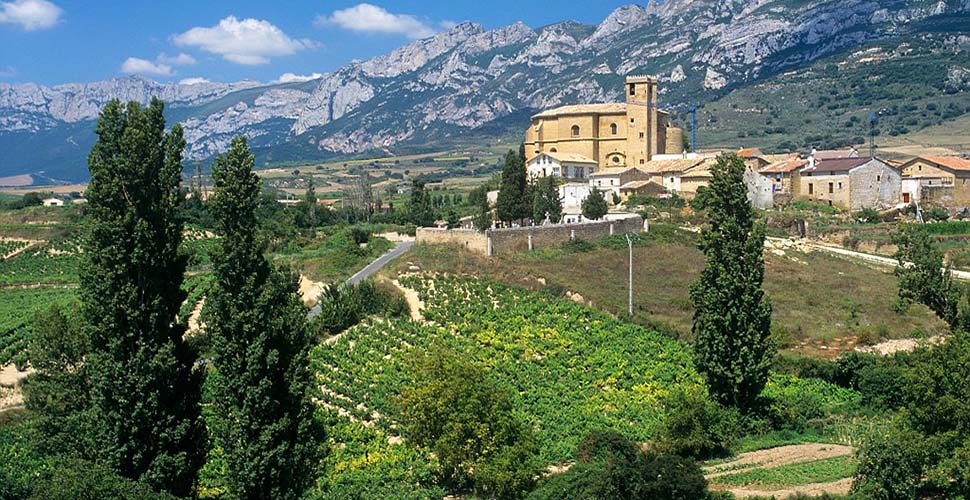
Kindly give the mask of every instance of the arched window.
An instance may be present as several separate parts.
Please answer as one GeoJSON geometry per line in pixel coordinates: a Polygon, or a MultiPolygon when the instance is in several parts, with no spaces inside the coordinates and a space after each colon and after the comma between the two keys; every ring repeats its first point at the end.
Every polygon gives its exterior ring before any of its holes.
{"type": "Polygon", "coordinates": [[[551,153],[555,153],[557,152],[557,148],[551,148],[550,151],[551,153]]]}
{"type": "Polygon", "coordinates": [[[616,123],[612,123],[610,126],[611,134],[615,136],[618,132],[618,127],[616,123]]]}
{"type": "Polygon", "coordinates": [[[571,129],[571,135],[574,137],[578,137],[580,134],[580,127],[577,125],[573,125],[571,129]]]}
{"type": "Polygon", "coordinates": [[[619,164],[620,162],[620,156],[617,155],[612,157],[612,162],[615,164],[619,164]]]}

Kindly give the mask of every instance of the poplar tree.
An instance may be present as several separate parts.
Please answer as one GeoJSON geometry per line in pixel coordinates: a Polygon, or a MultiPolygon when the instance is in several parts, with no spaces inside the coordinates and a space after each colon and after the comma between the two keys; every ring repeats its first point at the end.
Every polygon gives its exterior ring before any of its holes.
{"type": "Polygon", "coordinates": [[[709,219],[701,234],[699,248],[704,252],[706,265],[700,276],[691,286],[690,294],[694,304],[693,331],[695,338],[695,363],[705,379],[713,397],[723,404],[743,409],[750,408],[764,387],[775,351],[775,345],[770,337],[771,305],[762,288],[764,273],[763,248],[765,236],[764,225],[756,223],[743,178],[745,167],[742,159],[732,154],[720,156],[712,169],[713,175],[703,203],[709,219]]]}
{"type": "Polygon", "coordinates": [[[179,496],[189,496],[204,458],[205,432],[199,405],[202,374],[193,368],[196,358],[182,338],[186,328],[174,321],[186,294],[181,288],[187,258],[178,251],[184,227],[176,214],[183,199],[180,189],[182,151],[186,145],[179,124],[166,133],[162,102],[154,98],[146,108],[133,101],[125,106],[115,99],[105,106],[96,128],[98,138],[89,154],[90,182],[87,190],[89,219],[80,266],[80,310],[84,335],[89,341],[90,351],[85,357],[85,372],[90,378],[90,440],[94,448],[86,450],[95,460],[132,479],[138,479],[179,496]]]}
{"type": "Polygon", "coordinates": [[[532,216],[532,198],[529,193],[524,158],[524,150],[520,148],[519,154],[510,149],[506,156],[501,178],[497,200],[497,218],[508,225],[514,220],[526,219],[532,216]]]}
{"type": "Polygon", "coordinates": [[[215,285],[206,300],[204,324],[213,346],[212,402],[214,417],[211,429],[217,445],[222,447],[227,467],[227,482],[232,496],[241,499],[297,499],[308,484],[319,458],[318,449],[324,435],[313,417],[313,377],[309,368],[308,355],[312,340],[306,324],[306,311],[299,297],[296,277],[272,266],[264,256],[265,243],[258,238],[256,213],[260,192],[259,179],[253,171],[254,160],[244,137],[235,137],[227,153],[218,157],[213,168],[214,190],[212,209],[220,238],[214,257],[215,285]]]}

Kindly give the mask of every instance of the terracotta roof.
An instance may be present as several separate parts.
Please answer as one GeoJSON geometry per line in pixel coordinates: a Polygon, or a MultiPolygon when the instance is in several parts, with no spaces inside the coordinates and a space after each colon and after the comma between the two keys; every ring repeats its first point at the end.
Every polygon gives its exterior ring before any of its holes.
{"type": "Polygon", "coordinates": [[[773,163],[764,167],[759,170],[759,173],[765,174],[780,173],[787,173],[803,167],[808,164],[808,161],[803,159],[790,159],[773,163]]]}
{"type": "Polygon", "coordinates": [[[619,114],[626,113],[626,103],[601,103],[599,104],[591,104],[569,105],[543,111],[533,116],[533,118],[541,118],[568,115],[591,114],[595,113],[604,114],[619,114]]]}
{"type": "Polygon", "coordinates": [[[692,158],[688,159],[660,160],[652,160],[647,162],[639,167],[642,171],[649,173],[683,172],[707,161],[707,158],[692,158]]]}
{"type": "Polygon", "coordinates": [[[857,158],[858,154],[857,150],[853,149],[847,150],[823,150],[815,151],[813,156],[817,160],[831,160],[840,159],[857,158]]]}
{"type": "Polygon", "coordinates": [[[817,161],[814,167],[806,170],[807,172],[818,173],[825,173],[843,171],[848,171],[869,162],[874,159],[867,157],[863,157],[861,158],[850,158],[834,159],[821,161],[817,161]]]}
{"type": "Polygon", "coordinates": [[[761,158],[765,159],[770,163],[774,163],[783,161],[788,160],[794,160],[799,159],[799,153],[784,153],[782,154],[769,154],[761,155],[761,158]]]}
{"type": "Polygon", "coordinates": [[[619,187],[620,191],[627,190],[638,190],[649,185],[653,185],[659,190],[666,190],[663,186],[653,181],[649,180],[638,180],[629,182],[619,187]]]}
{"type": "Polygon", "coordinates": [[[757,156],[760,156],[760,152],[759,148],[756,147],[752,148],[743,148],[737,151],[736,155],[742,158],[749,158],[757,156]]]}
{"type": "Polygon", "coordinates": [[[617,176],[621,175],[631,170],[635,170],[635,167],[610,167],[606,168],[602,168],[591,174],[590,177],[596,177],[617,176]]]}
{"type": "Polygon", "coordinates": [[[959,157],[949,156],[924,156],[923,158],[946,168],[953,170],[970,171],[970,160],[959,157]]]}
{"type": "Polygon", "coordinates": [[[560,162],[582,163],[597,164],[596,161],[582,155],[573,153],[551,152],[547,152],[542,154],[544,154],[560,162]]]}

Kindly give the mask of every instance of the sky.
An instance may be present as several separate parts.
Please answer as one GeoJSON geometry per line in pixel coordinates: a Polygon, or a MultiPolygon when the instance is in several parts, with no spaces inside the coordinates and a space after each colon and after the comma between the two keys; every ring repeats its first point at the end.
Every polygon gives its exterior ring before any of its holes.
{"type": "Polygon", "coordinates": [[[590,2],[538,0],[380,0],[356,1],[242,0],[230,1],[208,0],[0,0],[0,82],[51,85],[72,82],[87,82],[138,74],[161,82],[205,80],[225,82],[252,79],[266,82],[307,78],[339,68],[352,61],[366,59],[453,26],[456,22],[473,21],[491,29],[521,21],[534,28],[569,19],[592,24],[600,23],[614,8],[629,2],[617,1],[590,2]]]}

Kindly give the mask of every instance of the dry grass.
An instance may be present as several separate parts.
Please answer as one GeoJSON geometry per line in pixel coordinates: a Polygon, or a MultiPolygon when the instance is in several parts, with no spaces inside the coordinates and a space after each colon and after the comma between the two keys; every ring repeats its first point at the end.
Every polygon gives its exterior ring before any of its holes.
{"type": "MultiPolygon", "coordinates": [[[[890,273],[848,260],[821,253],[766,255],[766,289],[774,304],[773,329],[786,351],[821,357],[836,357],[841,351],[853,349],[860,339],[871,342],[879,339],[934,335],[945,330],[945,325],[923,306],[914,306],[902,314],[893,311],[897,291],[895,277],[890,273]]],[[[545,289],[556,294],[572,292],[601,310],[622,315],[627,311],[627,251],[598,246],[592,251],[577,253],[553,250],[530,255],[524,254],[488,258],[456,247],[417,245],[412,252],[386,272],[395,273],[414,263],[424,270],[482,276],[535,289],[545,289]]],[[[634,322],[668,331],[673,336],[689,340],[692,312],[688,291],[690,282],[696,278],[703,266],[703,254],[692,245],[684,242],[658,242],[634,248],[634,322]]]]}

